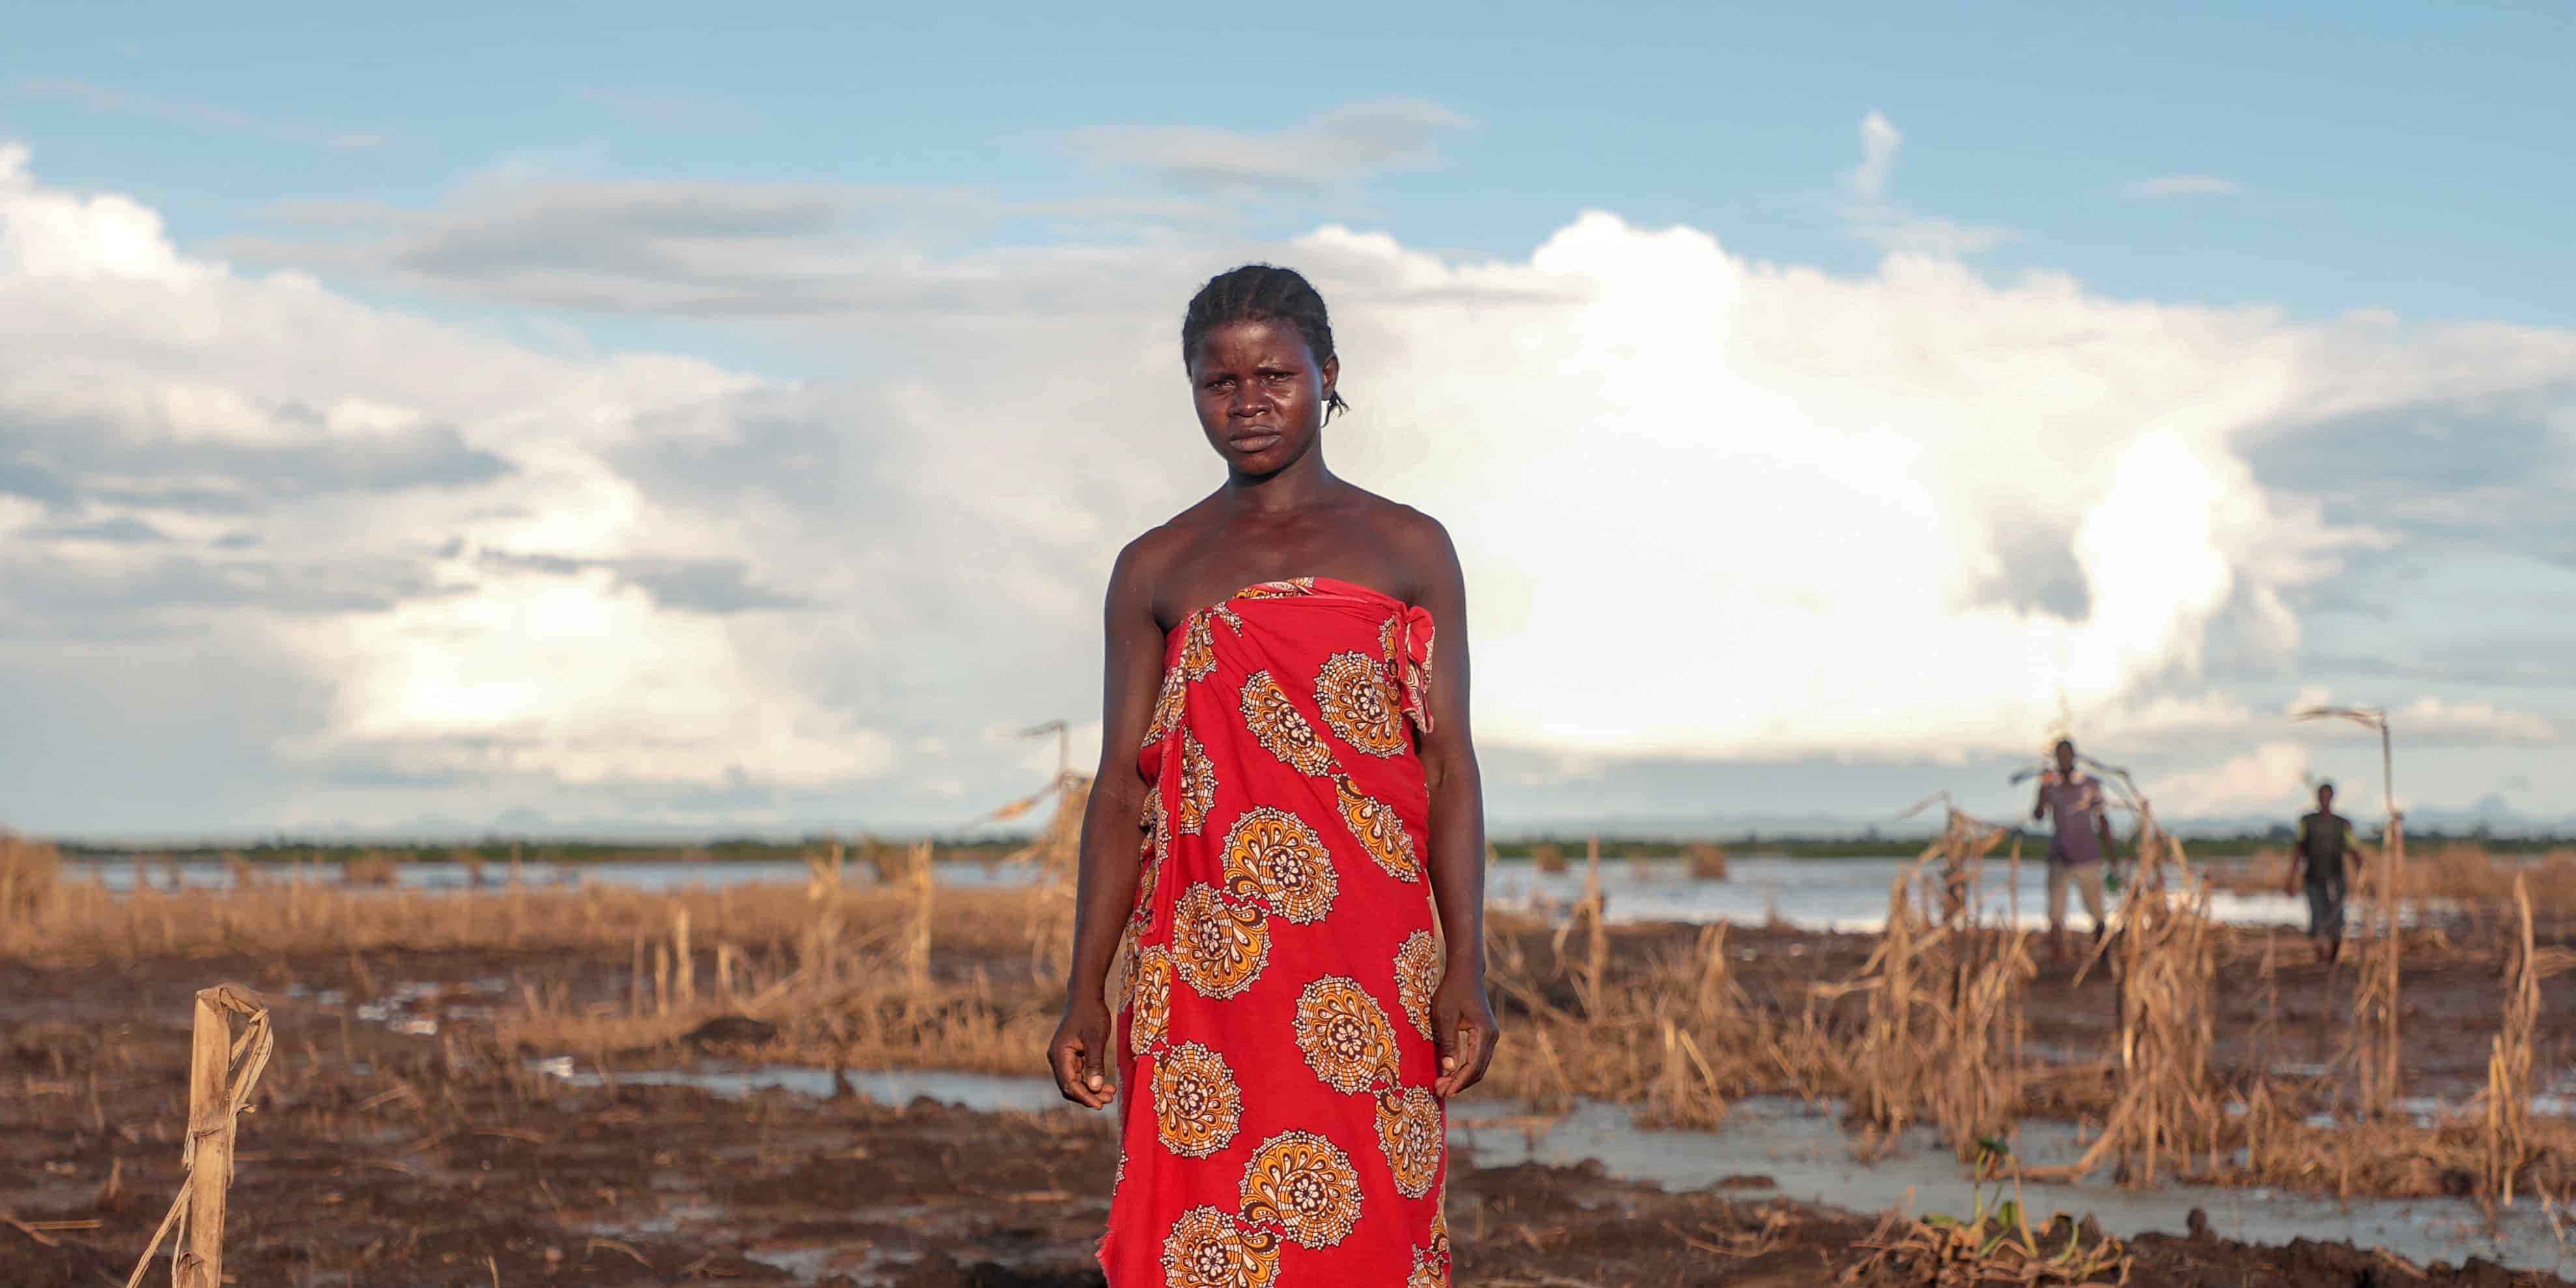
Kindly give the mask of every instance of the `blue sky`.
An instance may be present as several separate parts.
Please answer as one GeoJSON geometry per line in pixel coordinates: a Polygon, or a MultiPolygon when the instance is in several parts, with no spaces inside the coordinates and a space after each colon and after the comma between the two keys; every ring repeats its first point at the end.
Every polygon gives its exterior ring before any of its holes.
{"type": "Polygon", "coordinates": [[[526,165],[590,175],[974,186],[1025,198],[1172,190],[1075,144],[1083,130],[1185,126],[1259,133],[1381,95],[1423,98],[1465,118],[1429,134],[1432,163],[1276,194],[1238,213],[1253,234],[1287,234],[1323,218],[1403,229],[1411,242],[1482,254],[1522,254],[1583,207],[1720,230],[1750,256],[1856,271],[1876,257],[1830,215],[1855,117],[1876,108],[1900,124],[1908,142],[1888,188],[1906,208],[2012,234],[1979,261],[1996,269],[2067,268],[2111,295],[2223,303],[2267,301],[2307,315],[2377,305],[2408,315],[2562,322],[2576,255],[2556,227],[2576,188],[2565,145],[2576,111],[2562,76],[2576,21],[2565,5],[2174,5],[2153,16],[2051,5],[1632,6],[1597,9],[1575,22],[1558,6],[1296,6],[1290,28],[1245,32],[1192,7],[959,6],[945,14],[867,6],[747,6],[713,22],[704,6],[446,6],[356,16],[343,6],[49,6],[9,18],[7,121],[44,146],[48,173],[71,185],[151,194],[183,240],[274,227],[281,202],[359,197],[422,204],[477,176],[526,165]]]}
{"type": "Polygon", "coordinates": [[[2566,677],[2576,583],[2575,308],[2567,6],[2167,6],[2149,18],[1992,3],[1958,14],[1914,6],[1296,7],[1267,30],[1200,9],[855,11],[849,7],[462,6],[356,16],[345,7],[51,6],[0,17],[0,146],[24,148],[11,198],[19,358],[0,358],[0,594],[0,713],[52,735],[0,756],[0,819],[59,830],[931,827],[1016,793],[1035,755],[992,732],[1094,703],[1088,651],[994,649],[991,634],[1080,636],[1108,550],[1211,481],[1170,439],[1169,316],[1206,272],[1265,254],[1317,266],[1351,337],[1360,477],[1441,507],[1495,587],[1497,821],[1655,823],[1784,814],[1859,820],[1956,777],[1992,785],[2063,710],[2209,814],[2275,811],[2307,775],[2359,773],[2357,746],[2279,719],[2304,694],[2415,711],[2424,806],[2571,816],[2566,677]],[[1812,666],[1801,704],[1731,695],[1721,663],[1683,658],[1639,682],[1695,696],[1658,721],[1617,685],[1573,678],[1586,645],[1548,615],[1607,611],[1544,574],[1629,548],[1698,552],[1622,585],[1698,587],[1693,629],[1727,665],[1812,666]],[[1756,495],[1803,538],[1780,568],[1721,544],[1696,495],[1641,476],[1680,461],[1708,496],[1756,495]],[[599,692],[529,624],[619,654],[599,692]],[[1642,388],[1703,365],[1728,377],[1701,406],[1642,388]],[[1482,355],[1516,353],[1509,398],[1454,383],[1482,355]],[[1014,417],[1109,435],[1092,447],[985,431],[1014,417]],[[696,703],[631,695],[690,674],[710,677],[696,703]],[[1606,508],[1538,484],[1575,477],[1633,503],[1606,508]],[[1568,555],[1524,545],[1506,512],[1565,537],[1568,555]],[[1097,393],[1043,399],[1012,381],[1084,380],[1097,393]],[[104,784],[167,783],[147,807],[104,784]]]}

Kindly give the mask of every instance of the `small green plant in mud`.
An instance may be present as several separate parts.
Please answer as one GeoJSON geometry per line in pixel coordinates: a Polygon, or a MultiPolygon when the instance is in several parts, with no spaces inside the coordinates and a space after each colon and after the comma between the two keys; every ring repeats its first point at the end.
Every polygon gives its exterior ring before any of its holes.
{"type": "Polygon", "coordinates": [[[2094,1232],[2089,1243],[2084,1223],[2059,1212],[2034,1229],[2020,1200],[2018,1168],[2010,1178],[2015,1197],[2005,1198],[2003,1177],[1996,1175],[2010,1162],[2009,1151],[2000,1141],[1988,1136],[1979,1140],[1971,1212],[1965,1217],[1934,1213],[1914,1220],[1892,1211],[1860,1246],[1867,1254],[1842,1274],[1843,1283],[1918,1284],[1965,1288],[1975,1285],[2020,1285],[2026,1288],[2071,1288],[2078,1285],[2127,1284],[2134,1260],[2119,1240],[2094,1232]]]}

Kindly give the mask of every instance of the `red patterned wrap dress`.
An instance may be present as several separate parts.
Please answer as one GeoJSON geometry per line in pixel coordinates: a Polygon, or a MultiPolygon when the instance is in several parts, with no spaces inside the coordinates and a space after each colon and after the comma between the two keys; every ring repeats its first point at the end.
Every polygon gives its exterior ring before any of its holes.
{"type": "Polygon", "coordinates": [[[1116,1046],[1123,1110],[1121,1160],[1101,1260],[1112,1288],[1437,1288],[1448,1283],[1445,1107],[1432,1090],[1438,1071],[1429,1000],[1442,972],[1425,867],[1428,787],[1410,724],[1426,730],[1433,624],[1427,611],[1351,582],[1305,578],[1257,585],[1192,614],[1169,634],[1166,673],[1140,760],[1152,791],[1116,1046]]]}

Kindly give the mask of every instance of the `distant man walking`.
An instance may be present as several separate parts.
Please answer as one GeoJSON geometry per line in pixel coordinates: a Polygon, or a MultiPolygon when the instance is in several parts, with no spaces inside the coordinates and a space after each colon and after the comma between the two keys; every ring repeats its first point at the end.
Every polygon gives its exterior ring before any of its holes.
{"type": "Polygon", "coordinates": [[[2363,857],[2351,835],[2350,823],[2333,812],[2334,788],[2330,782],[2317,786],[2317,810],[2300,818],[2288,887],[2295,893],[2303,884],[2309,909],[2309,931],[2320,961],[2338,961],[2343,941],[2345,906],[2351,875],[2359,870],[2363,857]]]}
{"type": "Polygon", "coordinates": [[[2093,922],[2093,936],[2098,941],[2106,926],[2103,863],[2114,852],[2105,797],[2097,781],[2077,768],[2073,741],[2061,738],[2054,746],[2055,767],[2042,776],[2031,816],[2035,822],[2047,816],[2053,828],[2047,856],[2047,904],[2052,958],[2061,962],[2067,957],[2064,929],[2069,885],[2076,890],[2093,922]]]}

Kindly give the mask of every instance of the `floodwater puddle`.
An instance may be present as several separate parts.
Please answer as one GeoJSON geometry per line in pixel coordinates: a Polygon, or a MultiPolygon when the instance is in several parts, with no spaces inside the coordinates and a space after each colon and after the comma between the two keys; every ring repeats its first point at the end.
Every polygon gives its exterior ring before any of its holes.
{"type": "MultiPolygon", "coordinates": [[[[844,1070],[841,1075],[852,1092],[879,1105],[902,1106],[922,1098],[978,1112],[1037,1112],[1072,1108],[1050,1081],[1024,1077],[922,1069],[844,1070]]],[[[691,1086],[728,1098],[769,1090],[783,1090],[825,1099],[835,1093],[834,1071],[824,1068],[784,1064],[679,1070],[655,1069],[613,1073],[619,1084],[691,1086]]],[[[577,1086],[596,1087],[608,1081],[600,1072],[580,1070],[569,1056],[540,1060],[532,1067],[577,1086]]]]}
{"type": "Polygon", "coordinates": [[[674,1233],[687,1226],[713,1221],[730,1221],[734,1214],[720,1205],[682,1200],[666,1203],[656,1215],[630,1219],[594,1221],[585,1226],[592,1233],[613,1236],[623,1234],[661,1235],[674,1233]]]}
{"type": "Polygon", "coordinates": [[[803,1282],[814,1282],[828,1275],[843,1275],[867,1283],[871,1278],[893,1274],[919,1263],[922,1254],[911,1250],[872,1247],[820,1246],[790,1249],[756,1248],[744,1253],[747,1258],[790,1273],[803,1282]]]}
{"type": "MultiPolygon", "coordinates": [[[[1745,1177],[1768,1178],[1770,1185],[1739,1192],[1823,1203],[1865,1213],[1906,1206],[1917,1212],[1965,1214],[1975,1208],[1975,1184],[1929,1129],[1909,1131],[1867,1162],[1857,1158],[1832,1115],[1792,1098],[1760,1097],[1731,1103],[1725,1125],[1717,1131],[1648,1130],[1617,1106],[1587,1102],[1555,1121],[1533,1121],[1505,1106],[1470,1104],[1451,1107],[1451,1138],[1481,1164],[1600,1162],[1610,1175],[1690,1189],[1745,1177]]],[[[2456,1200],[2358,1200],[2348,1203],[2263,1189],[2170,1184],[2150,1189],[2126,1189],[2105,1183],[2023,1184],[2019,1198],[2028,1212],[2089,1214],[2111,1235],[2186,1234],[2191,1210],[2203,1210],[2214,1234],[2251,1243],[2281,1245],[2299,1237],[2381,1247],[2417,1262],[2485,1257],[2512,1268],[2556,1272],[2576,1262],[2576,1247],[2558,1241],[2537,1203],[2525,1199],[2501,1214],[2496,1231],[2488,1232],[2477,1208],[2456,1200]]],[[[2026,1166],[2040,1167],[2072,1161],[2084,1143],[2075,1127],[2057,1122],[2025,1122],[2012,1144],[2026,1166]]]]}
{"type": "MultiPolygon", "coordinates": [[[[391,1032],[405,1036],[436,1037],[446,1023],[457,1021],[490,1021],[497,1018],[502,1008],[487,1001],[464,1000],[474,998],[496,998],[508,992],[511,982],[495,976],[463,982],[404,981],[369,1001],[359,1003],[351,1013],[359,1021],[384,1025],[391,1032]]],[[[318,1004],[328,1006],[344,1005],[347,999],[338,989],[309,992],[299,983],[285,990],[290,997],[309,997],[318,1004]]]]}
{"type": "MultiPolygon", "coordinates": [[[[1623,1107],[1589,1101],[1558,1117],[1533,1116],[1511,1101],[1470,1101],[1450,1107],[1450,1139],[1480,1165],[1599,1163],[1610,1176],[1688,1190],[1723,1183],[1744,1196],[1774,1195],[1867,1213],[1905,1206],[1924,1213],[1973,1210],[1976,1185],[1932,1130],[1917,1127],[1866,1160],[1858,1158],[1831,1105],[1814,1106],[1790,1097],[1756,1097],[1730,1103],[1725,1124],[1717,1131],[1643,1129],[1623,1107]]],[[[2358,1200],[2347,1203],[2266,1189],[2169,1184],[2149,1189],[2123,1189],[2105,1182],[2022,1185],[2025,1210],[2090,1215],[2112,1235],[2186,1234],[2192,1210],[2202,1210],[2215,1234],[2247,1242],[2280,1245],[2300,1237],[2383,1248],[2420,1263],[2484,1257],[2512,1268],[2558,1272],[2576,1264],[2576,1246],[2559,1241],[2536,1203],[2526,1199],[2504,1212],[2490,1232],[2476,1207],[2458,1200],[2358,1200]]],[[[986,1112],[1040,1112],[1071,1108],[1045,1079],[927,1070],[850,1070],[843,1075],[852,1091],[878,1103],[901,1106],[920,1098],[986,1112]]],[[[833,1071],[799,1065],[619,1072],[619,1082],[695,1086],[729,1097],[772,1088],[824,1097],[834,1092],[833,1071]]],[[[2073,1162],[2089,1141],[2075,1124],[2034,1120],[2021,1124],[2011,1145],[2023,1165],[2036,1168],[2073,1162]]],[[[536,1066],[577,1085],[600,1085],[602,1078],[560,1057],[536,1066]]]]}

